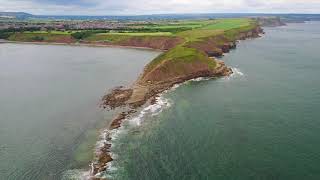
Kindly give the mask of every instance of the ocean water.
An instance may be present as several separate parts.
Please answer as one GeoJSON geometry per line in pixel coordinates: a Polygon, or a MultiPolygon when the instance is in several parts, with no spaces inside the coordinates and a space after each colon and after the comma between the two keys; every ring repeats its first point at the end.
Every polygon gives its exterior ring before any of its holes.
{"type": "Polygon", "coordinates": [[[231,77],[199,81],[198,80],[185,83],[174,90],[162,95],[158,107],[150,107],[137,117],[128,119],[113,141],[112,151],[115,159],[110,165],[106,175],[109,179],[122,180],[203,180],[208,179],[231,180],[288,180],[299,180],[303,179],[314,180],[320,179],[320,54],[319,48],[320,36],[320,22],[309,22],[305,24],[290,24],[284,27],[270,28],[265,28],[266,34],[261,38],[241,41],[237,49],[231,52],[222,58],[235,72],[231,77]]]}
{"type": "Polygon", "coordinates": [[[87,170],[89,163],[93,158],[94,147],[99,136],[99,130],[104,128],[112,117],[112,113],[105,113],[99,106],[100,100],[107,90],[116,86],[130,84],[138,77],[146,63],[159,54],[159,52],[140,50],[112,48],[102,48],[41,45],[0,44],[0,180],[51,180],[70,179],[70,177],[79,177],[82,173],[79,169],[87,170]]]}

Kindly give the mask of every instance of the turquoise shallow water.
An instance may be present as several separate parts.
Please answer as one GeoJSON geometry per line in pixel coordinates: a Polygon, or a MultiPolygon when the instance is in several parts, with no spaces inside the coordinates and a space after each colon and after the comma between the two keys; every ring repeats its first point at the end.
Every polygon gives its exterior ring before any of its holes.
{"type": "MultiPolygon", "coordinates": [[[[40,180],[55,179],[60,180],[67,170],[82,168],[89,169],[88,165],[92,158],[93,152],[99,133],[96,129],[100,129],[108,124],[108,113],[103,113],[98,106],[101,98],[107,90],[116,86],[132,83],[137,77],[146,63],[159,54],[159,52],[128,49],[79,47],[40,45],[0,44],[0,180],[40,180]]],[[[68,174],[74,174],[68,170],[68,174]]]]}
{"type": "Polygon", "coordinates": [[[190,82],[163,96],[171,103],[170,107],[164,108],[162,112],[153,116],[152,113],[139,118],[139,124],[135,119],[127,121],[125,127],[114,142],[113,150],[116,158],[108,172],[111,179],[124,180],[145,180],[184,179],[193,180],[206,179],[251,180],[264,179],[299,180],[303,179],[314,180],[320,179],[320,90],[320,54],[318,46],[320,38],[320,22],[310,22],[306,24],[291,24],[285,27],[271,28],[266,28],[266,35],[258,39],[242,41],[237,48],[222,59],[237,72],[232,77],[198,82],[190,82]]]}

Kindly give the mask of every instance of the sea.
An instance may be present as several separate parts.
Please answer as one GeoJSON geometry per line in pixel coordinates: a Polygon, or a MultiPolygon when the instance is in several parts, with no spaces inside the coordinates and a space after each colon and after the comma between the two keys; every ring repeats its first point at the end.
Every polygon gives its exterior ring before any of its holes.
{"type": "Polygon", "coordinates": [[[0,48],[0,180],[50,180],[75,179],[88,175],[89,166],[94,156],[94,149],[99,138],[101,131],[109,125],[113,112],[107,112],[99,107],[102,96],[112,88],[116,86],[132,84],[140,74],[146,64],[160,53],[154,51],[116,48],[73,46],[17,44],[1,43],[0,48]]]}
{"type": "Polygon", "coordinates": [[[201,78],[186,82],[161,95],[156,105],[146,107],[136,116],[128,119],[124,122],[124,126],[114,133],[112,152],[115,160],[109,164],[108,169],[105,173],[106,179],[123,180],[228,180],[299,180],[303,179],[314,180],[320,180],[320,57],[319,45],[320,39],[320,22],[308,22],[297,24],[290,24],[282,27],[264,28],[266,33],[260,38],[240,41],[237,48],[221,58],[228,66],[232,67],[234,73],[229,77],[210,79],[201,78]]]}
{"type": "MultiPolygon", "coordinates": [[[[122,127],[112,132],[112,156],[115,160],[108,164],[107,169],[102,175],[109,180],[251,180],[316,180],[320,179],[320,53],[318,45],[320,41],[320,23],[314,21],[280,27],[264,28],[266,33],[259,38],[240,41],[237,48],[221,58],[234,72],[231,76],[220,78],[198,78],[178,85],[159,96],[156,104],[145,106],[135,115],[125,120],[122,127]]],[[[147,63],[160,53],[152,51],[111,48],[77,47],[42,45],[0,44],[0,179],[11,180],[81,179],[86,178],[95,149],[114,114],[99,108],[99,101],[105,92],[116,86],[132,84],[147,63]]]]}

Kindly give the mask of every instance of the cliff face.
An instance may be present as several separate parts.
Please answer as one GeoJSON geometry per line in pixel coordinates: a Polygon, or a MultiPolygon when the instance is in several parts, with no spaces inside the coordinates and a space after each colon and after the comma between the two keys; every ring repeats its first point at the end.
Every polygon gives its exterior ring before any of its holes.
{"type": "Polygon", "coordinates": [[[113,43],[119,45],[124,46],[143,47],[162,50],[167,50],[172,48],[179,44],[183,41],[183,39],[176,37],[169,37],[171,36],[165,37],[166,36],[160,37],[140,37],[136,36],[138,37],[132,37],[128,39],[115,43],[113,43]]]}
{"type": "Polygon", "coordinates": [[[94,37],[90,37],[81,41],[84,43],[90,44],[111,45],[122,46],[135,47],[148,48],[160,50],[168,50],[174,47],[183,42],[183,38],[172,36],[138,36],[120,35],[116,36],[110,35],[101,36],[101,37],[98,35],[94,37]],[[101,39],[106,39],[102,42],[101,39]]]}
{"type": "Polygon", "coordinates": [[[264,33],[262,28],[259,25],[254,28],[246,31],[240,32],[235,35],[231,37],[228,37],[224,34],[212,37],[205,38],[204,40],[193,43],[188,45],[189,47],[197,49],[205,53],[210,57],[221,57],[224,53],[228,53],[231,50],[236,48],[236,41],[239,40],[244,40],[250,38],[256,38],[260,36],[260,34],[264,33]]]}
{"type": "Polygon", "coordinates": [[[175,84],[180,83],[194,78],[203,77],[214,77],[230,75],[233,71],[222,62],[210,57],[211,56],[221,56],[237,46],[235,41],[258,37],[263,31],[260,26],[257,25],[250,29],[244,31],[227,33],[210,37],[204,38],[200,41],[196,41],[191,43],[186,43],[173,48],[159,56],[146,66],[142,74],[131,89],[120,89],[112,92],[104,98],[104,105],[114,108],[123,105],[128,105],[132,107],[136,107],[141,105],[151,98],[167,89],[171,88],[175,84]]]}

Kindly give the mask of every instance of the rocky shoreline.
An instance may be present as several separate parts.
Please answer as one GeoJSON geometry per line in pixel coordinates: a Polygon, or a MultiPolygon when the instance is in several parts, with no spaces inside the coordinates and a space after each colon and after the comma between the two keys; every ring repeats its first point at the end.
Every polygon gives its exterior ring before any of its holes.
{"type": "MultiPolygon", "coordinates": [[[[140,76],[134,85],[130,88],[118,87],[114,89],[108,94],[103,97],[102,102],[102,107],[107,108],[114,109],[118,107],[127,107],[128,110],[126,110],[117,115],[111,122],[109,126],[109,130],[118,129],[124,120],[134,113],[135,113],[137,108],[142,106],[147,103],[156,103],[156,97],[161,93],[173,87],[174,85],[182,83],[189,80],[201,77],[219,77],[228,76],[233,73],[231,69],[225,65],[225,63],[214,58],[211,60],[216,62],[216,66],[214,70],[209,70],[199,65],[199,67],[195,67],[193,72],[185,75],[159,81],[154,81],[150,80],[144,76],[140,76]]],[[[260,26],[257,27],[246,32],[242,32],[238,34],[235,41],[227,41],[223,36],[218,36],[211,38],[205,43],[195,45],[194,47],[206,53],[210,57],[221,57],[225,53],[227,53],[231,50],[236,48],[237,42],[239,40],[244,40],[250,38],[255,38],[260,37],[260,34],[265,34],[260,26]],[[218,40],[226,41],[221,45],[218,46],[214,43],[218,40]]],[[[106,133],[105,137],[106,142],[96,155],[96,161],[93,163],[91,175],[93,176],[93,179],[99,179],[96,175],[106,170],[107,166],[107,163],[113,161],[110,150],[112,145],[109,143],[111,140],[110,134],[106,133]]]]}

